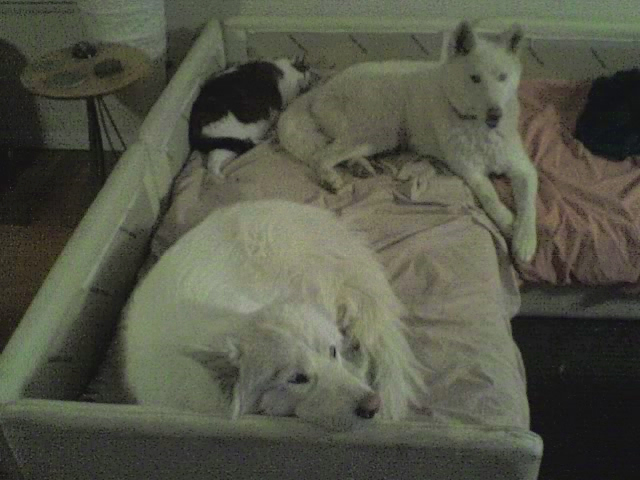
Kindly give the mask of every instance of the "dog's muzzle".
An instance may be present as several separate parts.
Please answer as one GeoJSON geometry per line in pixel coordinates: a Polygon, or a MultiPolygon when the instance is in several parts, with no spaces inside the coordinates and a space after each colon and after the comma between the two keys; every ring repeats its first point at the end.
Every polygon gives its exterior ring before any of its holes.
{"type": "Polygon", "coordinates": [[[502,112],[500,108],[489,108],[487,112],[485,119],[485,123],[491,130],[497,127],[500,121],[502,116],[502,112]]]}

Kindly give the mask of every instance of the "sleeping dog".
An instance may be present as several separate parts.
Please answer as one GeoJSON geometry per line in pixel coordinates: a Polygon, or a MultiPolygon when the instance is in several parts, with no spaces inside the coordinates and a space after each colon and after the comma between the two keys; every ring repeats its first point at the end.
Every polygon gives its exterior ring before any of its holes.
{"type": "Polygon", "coordinates": [[[374,254],[356,234],[327,210],[280,200],[244,202],[214,212],[175,243],[141,281],[128,304],[124,322],[125,378],[138,403],[236,418],[247,413],[294,417],[335,430],[346,430],[377,417],[393,420],[404,418],[423,387],[421,368],[407,342],[401,317],[405,310],[392,290],[374,254]]]}

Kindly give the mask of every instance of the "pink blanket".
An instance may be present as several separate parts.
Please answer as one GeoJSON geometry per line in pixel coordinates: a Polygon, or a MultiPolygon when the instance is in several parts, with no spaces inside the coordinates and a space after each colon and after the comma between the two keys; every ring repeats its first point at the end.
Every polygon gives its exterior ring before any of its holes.
{"type": "MultiPolygon", "coordinates": [[[[542,81],[523,82],[520,90],[521,108],[520,127],[526,147],[539,172],[538,221],[539,248],[531,265],[519,264],[518,269],[523,280],[530,282],[543,282],[558,285],[578,284],[601,285],[624,283],[637,285],[640,280],[640,164],[635,157],[621,162],[612,162],[592,154],[573,136],[576,120],[585,103],[590,86],[590,82],[542,81]]],[[[497,181],[502,197],[507,203],[511,203],[511,194],[505,182],[497,181]]]]}

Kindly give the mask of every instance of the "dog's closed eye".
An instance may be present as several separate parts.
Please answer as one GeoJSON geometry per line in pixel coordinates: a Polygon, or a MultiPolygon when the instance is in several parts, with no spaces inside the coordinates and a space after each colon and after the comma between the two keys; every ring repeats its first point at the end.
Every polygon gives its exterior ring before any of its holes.
{"type": "Polygon", "coordinates": [[[335,346],[331,346],[330,349],[330,354],[331,358],[336,358],[337,356],[337,351],[335,346]]]}
{"type": "Polygon", "coordinates": [[[294,384],[305,384],[309,382],[310,380],[309,378],[306,374],[302,373],[295,373],[288,381],[289,383],[294,384]]]}

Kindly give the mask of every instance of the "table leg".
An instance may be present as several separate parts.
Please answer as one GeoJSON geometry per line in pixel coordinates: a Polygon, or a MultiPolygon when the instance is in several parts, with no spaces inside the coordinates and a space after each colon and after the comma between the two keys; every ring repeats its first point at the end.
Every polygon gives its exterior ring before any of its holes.
{"type": "Polygon", "coordinates": [[[90,97],[86,99],[87,105],[88,129],[90,148],[93,158],[93,166],[95,178],[101,187],[104,184],[106,179],[105,168],[105,163],[101,129],[98,117],[96,101],[96,97],[90,97]]]}

